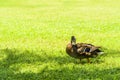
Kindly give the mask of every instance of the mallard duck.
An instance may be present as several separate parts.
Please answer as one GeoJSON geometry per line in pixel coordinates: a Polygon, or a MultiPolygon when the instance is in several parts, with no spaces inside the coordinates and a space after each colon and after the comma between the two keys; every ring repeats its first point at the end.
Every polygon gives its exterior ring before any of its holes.
{"type": "Polygon", "coordinates": [[[68,45],[67,43],[66,52],[67,54],[72,57],[80,59],[81,62],[81,59],[86,58],[89,64],[90,62],[89,58],[93,58],[98,56],[99,54],[103,54],[103,52],[99,49],[102,47],[91,45],[93,44],[83,43],[76,43],[76,39],[75,36],[71,36],[71,41],[68,45]]]}

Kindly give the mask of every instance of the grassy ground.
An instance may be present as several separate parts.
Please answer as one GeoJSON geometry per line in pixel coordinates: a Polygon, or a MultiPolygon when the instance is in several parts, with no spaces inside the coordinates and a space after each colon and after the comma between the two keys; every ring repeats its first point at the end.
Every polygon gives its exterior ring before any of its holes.
{"type": "Polygon", "coordinates": [[[120,22],[120,1],[116,0],[59,0],[19,0],[21,1],[15,0],[0,0],[0,80],[81,80],[86,79],[99,80],[103,79],[104,80],[116,80],[120,79],[120,22]],[[94,63],[90,64],[86,63],[86,59],[82,61],[83,64],[79,63],[79,61],[68,56],[65,51],[66,44],[70,42],[71,35],[75,35],[78,42],[85,42],[90,43],[104,47],[105,55],[95,59],[90,60],[94,63]]]}

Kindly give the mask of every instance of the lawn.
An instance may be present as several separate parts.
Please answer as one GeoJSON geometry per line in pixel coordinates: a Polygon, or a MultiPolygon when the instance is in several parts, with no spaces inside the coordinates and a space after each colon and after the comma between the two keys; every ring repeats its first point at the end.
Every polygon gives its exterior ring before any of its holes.
{"type": "Polygon", "coordinates": [[[50,1],[44,0],[0,0],[0,80],[116,80],[120,79],[120,22],[120,0],[48,0],[50,1]],[[66,45],[70,42],[70,38],[72,35],[76,36],[78,42],[82,42],[91,43],[95,45],[101,46],[105,53],[104,55],[97,58],[91,59],[92,63],[90,64],[84,59],[81,64],[77,59],[72,58],[67,55],[65,51],[66,45]]]}

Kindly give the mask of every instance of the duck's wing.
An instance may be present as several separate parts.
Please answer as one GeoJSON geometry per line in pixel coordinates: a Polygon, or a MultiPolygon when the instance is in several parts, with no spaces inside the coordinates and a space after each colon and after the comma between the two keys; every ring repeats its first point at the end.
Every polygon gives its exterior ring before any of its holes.
{"type": "Polygon", "coordinates": [[[85,54],[86,50],[88,51],[89,50],[84,43],[78,43],[76,44],[77,46],[77,53],[80,54],[85,54]]]}
{"type": "Polygon", "coordinates": [[[83,43],[78,43],[76,44],[77,48],[80,48],[81,47],[83,43]]]}
{"type": "Polygon", "coordinates": [[[91,44],[83,43],[77,43],[77,51],[80,55],[81,54],[88,52],[90,53],[100,48],[99,46],[95,46],[91,44]]]}
{"type": "Polygon", "coordinates": [[[88,52],[92,52],[102,47],[98,46],[95,46],[91,44],[84,43],[83,42],[82,47],[85,47],[85,50],[83,51],[88,52]]]}
{"type": "Polygon", "coordinates": [[[83,52],[83,51],[85,47],[84,48],[83,43],[78,43],[76,44],[77,48],[77,52],[83,52]]]}

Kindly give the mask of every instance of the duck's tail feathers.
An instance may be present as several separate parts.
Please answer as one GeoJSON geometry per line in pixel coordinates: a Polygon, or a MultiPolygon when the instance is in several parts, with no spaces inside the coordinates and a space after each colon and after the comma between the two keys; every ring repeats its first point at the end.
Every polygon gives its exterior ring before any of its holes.
{"type": "Polygon", "coordinates": [[[103,52],[98,52],[98,55],[103,55],[105,53],[103,52]]]}
{"type": "Polygon", "coordinates": [[[102,52],[98,49],[101,47],[92,47],[90,50],[90,52],[95,52],[93,51],[102,52]]]}
{"type": "Polygon", "coordinates": [[[95,48],[91,49],[91,53],[99,55],[101,55],[105,53],[98,48],[94,47],[95,48]]]}

